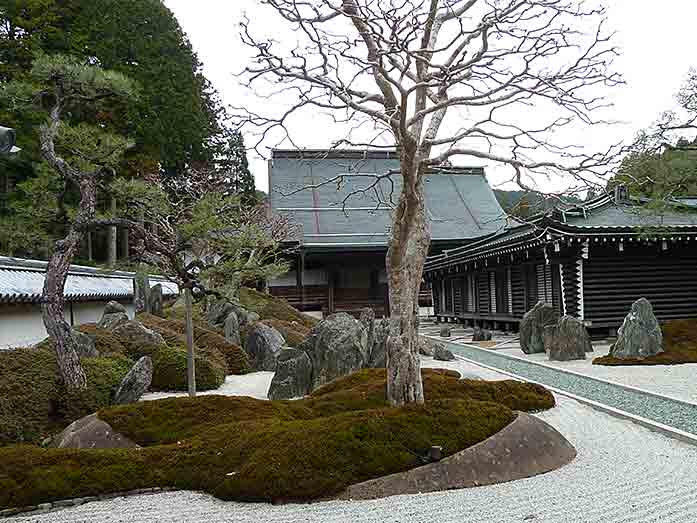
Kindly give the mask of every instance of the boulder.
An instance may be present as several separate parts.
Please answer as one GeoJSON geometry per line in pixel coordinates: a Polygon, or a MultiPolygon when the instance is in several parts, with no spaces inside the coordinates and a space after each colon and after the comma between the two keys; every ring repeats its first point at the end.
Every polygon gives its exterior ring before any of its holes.
{"type": "Polygon", "coordinates": [[[159,346],[164,345],[164,339],[160,334],[146,327],[137,320],[130,320],[113,330],[113,334],[121,339],[124,344],[136,347],[159,346]]]}
{"type": "Polygon", "coordinates": [[[360,313],[359,321],[363,327],[366,331],[367,337],[367,346],[372,349],[374,336],[375,326],[375,314],[372,308],[363,308],[360,313]]]}
{"type": "Polygon", "coordinates": [[[153,364],[150,356],[142,356],[134,365],[122,380],[114,396],[114,404],[128,404],[137,402],[140,398],[149,388],[151,384],[153,375],[153,364]]]}
{"type": "Polygon", "coordinates": [[[102,317],[97,324],[98,328],[110,331],[112,331],[130,320],[127,314],[127,309],[121,304],[115,301],[111,301],[106,304],[102,317]]]}
{"type": "Polygon", "coordinates": [[[253,312],[246,312],[244,308],[241,310],[247,314],[243,314],[244,321],[239,325],[243,326],[247,324],[252,324],[260,320],[260,316],[258,313],[251,311],[253,312]]]}
{"type": "Polygon", "coordinates": [[[367,364],[367,367],[372,368],[382,368],[386,367],[387,361],[387,341],[389,334],[389,320],[385,318],[373,321],[372,342],[370,345],[370,351],[367,364]]]}
{"type": "Polygon", "coordinates": [[[224,299],[219,299],[209,303],[205,315],[206,321],[213,326],[218,327],[222,327],[229,313],[235,311],[235,308],[232,303],[224,299]]]}
{"type": "Polygon", "coordinates": [[[418,350],[420,355],[426,356],[433,357],[434,351],[432,345],[430,341],[424,338],[420,337],[418,343],[418,350]]]}
{"type": "Polygon", "coordinates": [[[492,331],[478,327],[475,327],[473,333],[472,337],[472,341],[476,342],[483,341],[492,341],[492,331]]]}
{"type": "Polygon", "coordinates": [[[268,396],[270,400],[278,400],[302,397],[312,391],[312,363],[307,353],[300,349],[286,348],[280,350],[276,359],[276,371],[270,385],[268,396]]]}
{"type": "Polygon", "coordinates": [[[136,313],[150,313],[150,287],[148,275],[142,272],[137,272],[134,280],[135,288],[134,298],[136,313]]]}
{"type": "Polygon", "coordinates": [[[447,338],[451,337],[451,328],[447,325],[441,325],[440,330],[440,337],[444,337],[447,338]]]}
{"type": "Polygon", "coordinates": [[[127,310],[125,306],[115,301],[109,301],[104,308],[103,315],[121,313],[127,314],[127,310]]]}
{"type": "Polygon", "coordinates": [[[313,327],[309,335],[303,342],[299,348],[305,350],[312,361],[313,373],[313,389],[318,387],[338,377],[350,374],[365,367],[369,359],[369,349],[367,345],[367,335],[361,323],[347,313],[338,313],[329,316],[318,323],[313,327]]]}
{"type": "Polygon", "coordinates": [[[525,314],[520,324],[520,343],[522,351],[527,354],[540,353],[545,352],[544,339],[544,327],[556,325],[559,319],[559,316],[552,306],[543,302],[538,302],[532,309],[525,314]]]}
{"type": "Polygon", "coordinates": [[[620,359],[642,359],[663,352],[663,338],[661,329],[655,316],[650,302],[643,297],[633,303],[630,311],[619,330],[617,340],[610,350],[610,355],[620,359]]]}
{"type": "Polygon", "coordinates": [[[138,445],[124,436],[114,431],[110,425],[98,418],[96,413],[82,418],[76,421],[71,424],[52,440],[51,446],[57,448],[86,449],[138,448],[138,445]]]}
{"type": "Polygon", "coordinates": [[[164,317],[163,309],[164,303],[163,292],[163,288],[161,284],[157,284],[150,289],[150,313],[156,316],[164,317]]]}
{"type": "Polygon", "coordinates": [[[444,344],[437,343],[434,347],[433,352],[433,356],[435,360],[442,361],[451,361],[455,359],[455,357],[452,352],[445,348],[444,344]]]}
{"type": "Polygon", "coordinates": [[[72,330],[71,334],[76,344],[76,350],[78,357],[82,358],[87,357],[98,357],[99,353],[96,348],[95,341],[88,335],[76,330],[72,330]]]}
{"type": "Polygon", "coordinates": [[[256,371],[276,371],[276,358],[279,352],[285,344],[284,338],[277,330],[272,327],[259,323],[251,331],[246,341],[245,351],[249,357],[252,368],[256,371]]]}
{"type": "Polygon", "coordinates": [[[575,318],[567,315],[561,318],[556,325],[545,327],[544,336],[543,335],[545,349],[550,360],[555,361],[561,361],[582,360],[586,359],[586,352],[592,352],[593,350],[589,334],[582,322],[575,318]]]}
{"type": "Polygon", "coordinates": [[[224,322],[224,335],[227,342],[239,345],[241,344],[240,331],[240,327],[237,315],[234,311],[231,311],[226,318],[224,322]]]}

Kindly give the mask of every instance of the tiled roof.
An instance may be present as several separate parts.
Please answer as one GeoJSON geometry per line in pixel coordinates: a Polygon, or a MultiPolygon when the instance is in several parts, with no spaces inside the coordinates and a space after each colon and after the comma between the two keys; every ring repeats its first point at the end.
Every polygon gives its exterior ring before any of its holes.
{"type": "MultiPolygon", "coordinates": [[[[288,157],[287,153],[275,155],[269,167],[270,202],[273,211],[286,215],[300,228],[300,242],[307,246],[386,246],[388,241],[392,206],[397,204],[401,187],[401,176],[395,172],[399,167],[399,160],[386,152],[359,159],[355,157],[356,151],[352,151],[343,158],[334,150],[332,157],[323,157],[316,153],[305,158],[288,157]],[[376,182],[376,175],[389,175],[384,178],[376,182]],[[340,176],[341,180],[322,184],[340,176]]],[[[441,168],[425,176],[424,187],[433,240],[468,240],[494,233],[505,226],[505,215],[487,182],[482,168],[441,168]]]]}
{"type": "MultiPolygon", "coordinates": [[[[93,268],[72,265],[65,286],[65,301],[98,301],[114,299],[125,299],[132,298],[134,293],[133,284],[134,273],[121,271],[105,271],[93,268]]],[[[40,300],[45,278],[46,262],[4,257],[0,257],[0,303],[35,303],[40,300]]],[[[164,296],[178,295],[177,285],[159,277],[151,277],[150,281],[151,285],[162,284],[164,296]]]]}

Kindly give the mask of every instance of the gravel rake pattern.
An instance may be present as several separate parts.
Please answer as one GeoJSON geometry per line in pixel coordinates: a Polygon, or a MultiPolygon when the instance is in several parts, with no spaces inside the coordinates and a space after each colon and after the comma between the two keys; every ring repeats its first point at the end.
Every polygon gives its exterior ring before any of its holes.
{"type": "Polygon", "coordinates": [[[551,387],[657,422],[692,434],[697,435],[697,406],[628,389],[607,382],[568,373],[522,360],[512,358],[484,349],[473,348],[442,340],[438,340],[445,343],[451,351],[479,363],[532,380],[551,387]]]}

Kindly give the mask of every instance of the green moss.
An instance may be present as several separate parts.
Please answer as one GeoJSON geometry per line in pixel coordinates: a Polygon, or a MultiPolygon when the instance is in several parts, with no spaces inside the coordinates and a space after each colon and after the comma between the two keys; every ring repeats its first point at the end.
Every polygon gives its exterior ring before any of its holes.
{"type": "Polygon", "coordinates": [[[84,391],[68,394],[60,384],[55,356],[52,352],[42,349],[21,349],[0,352],[0,437],[0,446],[18,442],[38,442],[52,433],[58,431],[74,420],[111,404],[112,394],[132,365],[132,361],[122,355],[83,359],[82,363],[87,377],[87,387],[84,391]]]}
{"type": "Polygon", "coordinates": [[[431,445],[441,445],[448,456],[492,436],[514,419],[513,407],[536,411],[554,405],[552,394],[538,386],[509,382],[490,384],[459,380],[453,372],[423,371],[428,401],[424,404],[391,409],[385,402],[385,370],[371,369],[334,381],[303,400],[271,402],[239,397],[206,396],[194,398],[172,398],[104,409],[98,414],[116,430],[144,446],[137,450],[64,450],[17,447],[0,448],[0,508],[140,488],[168,486],[205,491],[224,499],[261,501],[317,499],[337,494],[350,484],[419,466],[431,445]]]}
{"type": "Polygon", "coordinates": [[[697,319],[687,319],[670,321],[662,325],[664,352],[642,359],[622,359],[607,355],[593,359],[593,365],[619,366],[656,365],[672,365],[692,363],[697,363],[697,319]]]}
{"type": "Polygon", "coordinates": [[[89,335],[95,342],[96,348],[100,355],[115,354],[126,354],[126,347],[119,339],[110,332],[102,329],[98,329],[95,323],[89,323],[77,327],[77,330],[89,335]]]}
{"type": "Polygon", "coordinates": [[[241,288],[239,292],[240,301],[243,307],[248,310],[259,314],[261,320],[281,320],[287,322],[295,322],[308,328],[314,327],[318,320],[299,311],[287,303],[284,299],[276,297],[248,288],[241,288]]]}
{"type": "MultiPolygon", "coordinates": [[[[153,361],[153,376],[151,389],[165,391],[188,391],[187,374],[187,352],[185,346],[162,346],[152,355],[153,361]]],[[[225,369],[219,364],[205,354],[195,353],[196,388],[200,391],[216,389],[223,384],[225,377],[225,369]]]]}

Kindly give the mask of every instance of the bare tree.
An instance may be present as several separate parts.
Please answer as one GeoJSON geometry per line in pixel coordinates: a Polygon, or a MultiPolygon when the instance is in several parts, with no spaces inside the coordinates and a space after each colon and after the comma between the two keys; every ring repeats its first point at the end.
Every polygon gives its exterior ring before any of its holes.
{"type": "Polygon", "coordinates": [[[281,114],[263,114],[246,110],[240,116],[261,130],[256,147],[280,132],[281,138],[292,141],[288,125],[293,115],[305,109],[334,114],[336,121],[354,124],[370,121],[375,131],[371,138],[358,141],[348,138],[335,145],[369,146],[385,134],[398,149],[400,158],[401,192],[394,213],[386,264],[388,276],[390,305],[387,398],[395,405],[424,400],[417,346],[418,334],[418,294],[430,242],[430,230],[424,207],[424,177],[429,170],[459,156],[494,162],[510,167],[513,180],[528,190],[535,175],[564,173],[581,182],[605,172],[618,151],[615,146],[599,154],[585,155],[580,149],[557,140],[566,128],[604,123],[594,115],[607,105],[602,89],[623,82],[610,68],[616,53],[603,29],[604,10],[576,0],[259,0],[293,30],[297,45],[291,48],[255,35],[248,20],[242,23],[242,41],[255,51],[253,63],[243,72],[247,85],[261,93],[263,81],[273,86],[268,95],[292,101],[281,114]]]}

